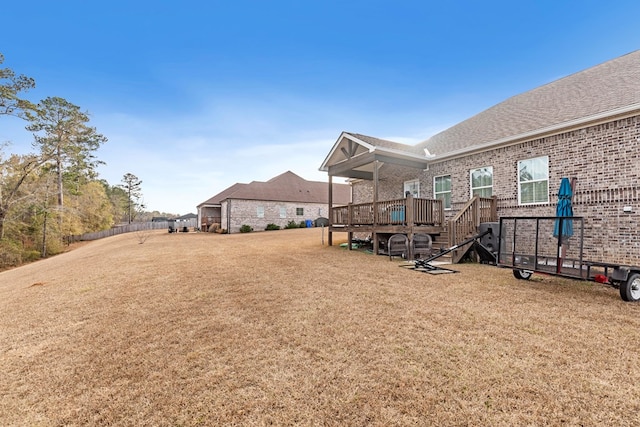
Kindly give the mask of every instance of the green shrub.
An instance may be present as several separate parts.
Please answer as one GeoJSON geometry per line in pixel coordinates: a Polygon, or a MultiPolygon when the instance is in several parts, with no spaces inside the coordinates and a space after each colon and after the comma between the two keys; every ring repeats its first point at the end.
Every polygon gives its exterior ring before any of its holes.
{"type": "Polygon", "coordinates": [[[11,267],[20,265],[23,261],[22,252],[16,243],[5,240],[4,242],[0,242],[0,267],[11,267]]]}
{"type": "Polygon", "coordinates": [[[273,230],[279,230],[280,228],[281,227],[275,224],[271,223],[267,225],[265,229],[266,231],[273,230]]]}
{"type": "Polygon", "coordinates": [[[305,221],[301,221],[299,224],[299,228],[306,228],[306,223],[305,221]]]}
{"type": "Polygon", "coordinates": [[[35,250],[28,250],[23,253],[23,261],[30,262],[35,261],[41,258],[41,254],[39,251],[35,250]]]}
{"type": "Polygon", "coordinates": [[[296,222],[292,220],[293,221],[289,221],[289,223],[283,228],[287,229],[290,229],[299,228],[299,226],[296,222]]]}
{"type": "Polygon", "coordinates": [[[253,228],[250,226],[245,224],[240,227],[240,232],[243,233],[248,233],[253,231],[253,228]]]}

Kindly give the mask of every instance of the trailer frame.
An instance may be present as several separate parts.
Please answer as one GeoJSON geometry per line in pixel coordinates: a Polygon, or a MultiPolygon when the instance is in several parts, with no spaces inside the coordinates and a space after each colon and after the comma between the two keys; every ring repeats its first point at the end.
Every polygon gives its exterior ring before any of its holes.
{"type": "Polygon", "coordinates": [[[584,242],[584,217],[536,217],[500,217],[499,224],[497,266],[503,268],[511,268],[517,279],[527,280],[535,273],[564,277],[572,279],[592,281],[609,285],[619,289],[621,298],[625,301],[635,302],[640,301],[640,266],[635,266],[587,260],[583,258],[584,242]],[[570,220],[571,229],[579,232],[563,233],[570,220]],[[553,235],[549,235],[550,224],[553,224],[553,235]],[[519,226],[526,230],[520,233],[519,226]],[[531,235],[535,236],[532,246],[531,235]],[[568,255],[567,250],[571,245],[571,249],[568,255]],[[554,253],[550,252],[554,246],[554,253]]]}

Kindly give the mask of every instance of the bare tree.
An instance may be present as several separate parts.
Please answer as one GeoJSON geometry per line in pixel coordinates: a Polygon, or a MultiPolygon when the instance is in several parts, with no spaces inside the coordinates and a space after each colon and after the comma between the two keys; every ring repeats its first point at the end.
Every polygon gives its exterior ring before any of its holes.
{"type": "Polygon", "coordinates": [[[0,240],[4,239],[5,225],[5,221],[9,212],[13,205],[23,197],[28,196],[22,193],[21,189],[28,177],[42,165],[42,159],[33,155],[11,155],[8,159],[3,159],[2,152],[2,148],[0,145],[0,240]]]}

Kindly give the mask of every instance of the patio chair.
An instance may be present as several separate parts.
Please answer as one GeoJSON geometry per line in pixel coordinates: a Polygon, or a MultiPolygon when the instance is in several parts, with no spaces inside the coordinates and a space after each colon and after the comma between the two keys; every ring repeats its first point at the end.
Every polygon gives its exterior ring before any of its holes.
{"type": "Polygon", "coordinates": [[[413,259],[426,258],[432,255],[432,239],[430,235],[422,233],[414,234],[414,235],[411,241],[411,255],[413,259]]]}
{"type": "Polygon", "coordinates": [[[393,256],[399,256],[407,258],[409,253],[409,241],[406,235],[402,234],[394,234],[388,239],[387,248],[388,255],[390,260],[391,260],[393,256]]]}

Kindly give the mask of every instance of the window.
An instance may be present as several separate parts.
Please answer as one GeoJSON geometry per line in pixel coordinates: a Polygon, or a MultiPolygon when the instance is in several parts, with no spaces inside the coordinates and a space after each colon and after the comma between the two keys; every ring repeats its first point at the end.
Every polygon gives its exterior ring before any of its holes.
{"type": "Polygon", "coordinates": [[[493,175],[493,167],[484,167],[476,169],[470,171],[470,184],[471,192],[470,190],[471,197],[477,196],[482,197],[492,197],[493,175]]]}
{"type": "Polygon", "coordinates": [[[264,212],[265,214],[264,207],[265,206],[257,206],[257,217],[260,218],[264,218],[264,212]]]}
{"type": "Polygon", "coordinates": [[[406,198],[407,193],[411,194],[414,197],[420,197],[420,184],[419,180],[413,180],[409,181],[405,181],[404,184],[404,191],[403,193],[406,198]]]}
{"type": "Polygon", "coordinates": [[[549,176],[548,167],[548,155],[536,158],[518,161],[518,188],[519,204],[547,203],[549,201],[548,190],[548,180],[549,176]]]}
{"type": "Polygon", "coordinates": [[[435,198],[443,200],[444,208],[449,210],[451,207],[451,176],[449,175],[444,176],[434,177],[434,194],[435,198]]]}
{"type": "Polygon", "coordinates": [[[296,208],[296,215],[299,216],[303,216],[304,214],[304,208],[296,208]]]}
{"type": "Polygon", "coordinates": [[[279,208],[280,214],[280,218],[286,218],[287,214],[287,212],[286,207],[281,207],[279,208]]]}

